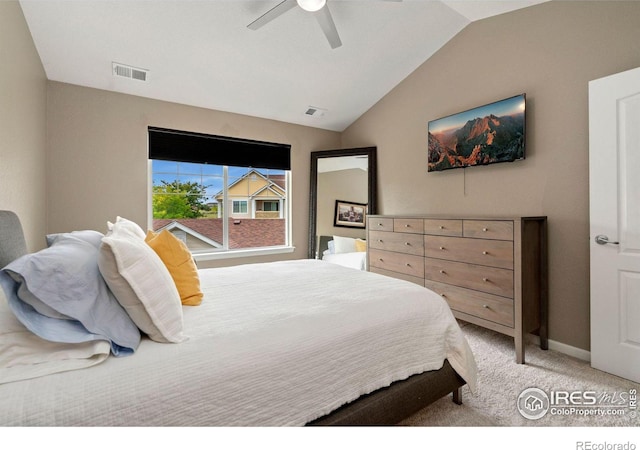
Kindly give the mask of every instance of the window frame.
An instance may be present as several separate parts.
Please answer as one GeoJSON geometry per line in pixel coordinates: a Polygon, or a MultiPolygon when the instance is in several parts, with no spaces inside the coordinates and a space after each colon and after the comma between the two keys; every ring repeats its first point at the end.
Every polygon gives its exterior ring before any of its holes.
{"type": "MultiPolygon", "coordinates": [[[[284,217],[285,223],[285,244],[277,246],[244,248],[242,249],[226,249],[207,252],[191,252],[195,262],[220,260],[234,258],[241,258],[280,254],[291,253],[295,251],[295,247],[292,243],[293,230],[292,229],[292,200],[293,194],[291,190],[292,171],[289,170],[285,172],[285,188],[287,195],[285,205],[283,209],[286,213],[284,217]]],[[[147,171],[147,223],[148,229],[153,229],[153,160],[148,158],[147,171]]],[[[228,218],[226,210],[228,208],[223,208],[224,215],[228,218]]],[[[227,227],[223,228],[225,234],[228,232],[227,227]]],[[[225,185],[227,184],[225,175],[225,185]]]]}

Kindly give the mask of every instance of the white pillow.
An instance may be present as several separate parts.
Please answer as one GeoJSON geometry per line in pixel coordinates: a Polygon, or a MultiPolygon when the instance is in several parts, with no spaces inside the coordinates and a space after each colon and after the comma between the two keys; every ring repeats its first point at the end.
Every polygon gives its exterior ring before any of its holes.
{"type": "Polygon", "coordinates": [[[118,227],[118,231],[126,231],[139,238],[144,241],[146,234],[144,230],[138,225],[134,222],[119,216],[117,216],[115,224],[107,221],[107,227],[110,232],[114,230],[114,227],[118,227]]]}
{"type": "Polygon", "coordinates": [[[334,251],[336,254],[341,253],[345,253],[356,252],[356,239],[354,238],[343,237],[337,236],[333,236],[334,244],[334,251]]]}
{"type": "Polygon", "coordinates": [[[98,257],[98,264],[102,276],[120,304],[127,312],[135,324],[154,341],[163,342],[181,342],[186,339],[183,333],[183,317],[180,296],[168,270],[160,258],[150,246],[144,242],[144,238],[140,239],[129,221],[113,223],[111,232],[103,238],[98,257]]]}

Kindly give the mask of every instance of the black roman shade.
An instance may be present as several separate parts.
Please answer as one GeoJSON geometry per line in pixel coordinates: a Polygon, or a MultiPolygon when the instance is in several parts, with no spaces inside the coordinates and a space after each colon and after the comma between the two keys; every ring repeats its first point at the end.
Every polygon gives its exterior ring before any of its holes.
{"type": "Polygon", "coordinates": [[[149,159],[175,161],[245,167],[286,170],[290,170],[291,166],[290,159],[290,145],[204,134],[152,127],[148,127],[149,145],[149,159]]]}

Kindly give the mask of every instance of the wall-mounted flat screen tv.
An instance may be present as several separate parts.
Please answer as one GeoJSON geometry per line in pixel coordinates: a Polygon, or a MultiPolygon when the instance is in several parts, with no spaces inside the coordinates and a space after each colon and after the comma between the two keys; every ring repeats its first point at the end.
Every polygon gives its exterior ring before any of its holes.
{"type": "Polygon", "coordinates": [[[525,158],[525,93],[516,96],[428,122],[428,172],[457,168],[521,160],[525,158]]]}

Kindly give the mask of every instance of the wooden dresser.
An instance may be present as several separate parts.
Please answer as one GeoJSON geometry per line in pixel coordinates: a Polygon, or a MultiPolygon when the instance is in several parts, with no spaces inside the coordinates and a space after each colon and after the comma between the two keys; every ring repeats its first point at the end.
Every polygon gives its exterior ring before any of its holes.
{"type": "Polygon", "coordinates": [[[515,342],[516,361],[523,364],[526,335],[532,332],[539,333],[541,348],[547,349],[547,303],[548,299],[547,272],[547,217],[478,218],[425,216],[421,217],[376,215],[367,217],[367,263],[370,271],[410,281],[426,287],[441,295],[449,304],[456,318],[511,336],[515,342]]]}

